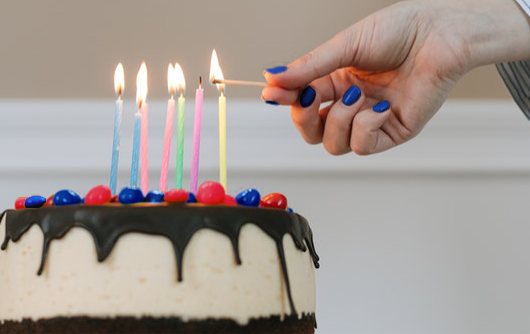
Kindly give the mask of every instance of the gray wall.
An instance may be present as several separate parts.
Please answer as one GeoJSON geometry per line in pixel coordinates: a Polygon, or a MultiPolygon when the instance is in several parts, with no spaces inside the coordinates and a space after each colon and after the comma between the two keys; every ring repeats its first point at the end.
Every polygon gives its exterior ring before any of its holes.
{"type": "MultiPolygon", "coordinates": [[[[189,88],[195,87],[199,76],[208,77],[211,49],[217,49],[225,75],[237,79],[260,80],[263,68],[281,64],[286,64],[307,52],[365,16],[396,1],[390,0],[353,1],[349,0],[320,1],[316,0],[292,0],[246,1],[232,0],[216,1],[136,0],[48,1],[28,0],[12,1],[0,0],[0,98],[104,98],[113,96],[113,72],[118,62],[122,62],[126,72],[126,97],[134,97],[136,73],[142,60],[147,61],[150,81],[150,98],[167,98],[166,76],[168,62],[181,62],[189,88]]],[[[458,84],[452,96],[468,98],[508,98],[507,92],[492,65],[473,71],[458,84]]],[[[230,88],[230,96],[259,98],[261,90],[254,88],[230,88]]],[[[208,96],[214,96],[215,92],[209,91],[208,96]]]]}

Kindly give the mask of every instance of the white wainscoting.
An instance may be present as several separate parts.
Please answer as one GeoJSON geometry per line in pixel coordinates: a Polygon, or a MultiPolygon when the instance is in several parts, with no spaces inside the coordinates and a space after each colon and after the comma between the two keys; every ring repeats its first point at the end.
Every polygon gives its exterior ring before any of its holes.
{"type": "MultiPolygon", "coordinates": [[[[286,194],[292,207],[309,219],[314,231],[317,250],[321,256],[321,269],[317,271],[318,315],[319,333],[530,333],[530,201],[530,124],[511,101],[449,101],[415,140],[386,153],[365,157],[350,155],[335,157],[329,155],[319,146],[305,145],[291,125],[288,108],[268,106],[257,101],[228,101],[228,148],[229,192],[235,194],[246,187],[255,187],[263,193],[277,191],[286,194]]],[[[83,195],[94,185],[108,182],[113,118],[113,101],[0,100],[0,207],[9,208],[17,196],[39,194],[46,196],[62,188],[69,188],[83,195]]],[[[207,101],[204,108],[200,180],[217,179],[217,115],[215,101],[207,101]]],[[[150,103],[150,186],[156,189],[158,182],[165,115],[165,101],[150,103]]],[[[119,169],[119,187],[128,185],[134,108],[132,101],[126,101],[122,132],[122,146],[119,169]]],[[[193,116],[193,100],[187,102],[185,164],[189,167],[193,116]]],[[[188,167],[183,178],[186,185],[190,182],[188,167]]]]}

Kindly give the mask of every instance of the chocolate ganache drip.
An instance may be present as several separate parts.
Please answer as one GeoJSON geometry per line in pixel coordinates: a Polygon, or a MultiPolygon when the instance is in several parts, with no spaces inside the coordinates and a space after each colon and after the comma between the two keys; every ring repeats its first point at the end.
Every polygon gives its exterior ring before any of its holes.
{"type": "Polygon", "coordinates": [[[292,313],[296,314],[291,292],[283,245],[283,237],[286,233],[291,235],[297,248],[304,252],[308,249],[316,268],[319,267],[319,258],[315,251],[311,229],[306,219],[298,214],[276,209],[221,206],[210,206],[178,204],[152,206],[148,205],[136,206],[109,205],[95,206],[78,205],[61,207],[48,207],[36,209],[8,210],[0,214],[0,222],[6,214],[6,234],[1,249],[5,251],[10,240],[16,241],[36,223],[44,233],[44,242],[41,262],[37,274],[41,274],[44,268],[50,243],[55,239],[61,239],[72,227],[81,227],[89,231],[93,237],[99,263],[103,262],[111,252],[117,241],[122,235],[133,232],[164,236],[170,240],[173,246],[176,258],[177,276],[178,282],[183,280],[182,262],[184,251],[194,233],[203,228],[208,228],[222,233],[230,239],[234,252],[235,260],[238,265],[242,263],[239,251],[239,236],[242,226],[249,222],[255,224],[275,241],[281,264],[282,272],[292,313]]]}

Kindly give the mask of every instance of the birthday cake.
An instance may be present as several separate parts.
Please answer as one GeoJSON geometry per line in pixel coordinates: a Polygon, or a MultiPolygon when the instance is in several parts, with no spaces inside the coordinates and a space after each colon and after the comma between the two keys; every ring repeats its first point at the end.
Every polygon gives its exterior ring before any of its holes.
{"type": "Polygon", "coordinates": [[[125,188],[117,197],[111,198],[110,190],[103,186],[95,187],[83,200],[71,191],[60,191],[47,199],[35,196],[18,199],[14,210],[6,210],[0,218],[0,333],[314,333],[315,324],[315,289],[314,268],[318,266],[311,230],[305,218],[289,209],[284,195],[272,194],[262,197],[253,189],[243,192],[234,198],[225,194],[220,185],[211,182],[201,185],[196,196],[181,190],[173,190],[167,193],[151,192],[144,197],[138,189],[125,188]]]}

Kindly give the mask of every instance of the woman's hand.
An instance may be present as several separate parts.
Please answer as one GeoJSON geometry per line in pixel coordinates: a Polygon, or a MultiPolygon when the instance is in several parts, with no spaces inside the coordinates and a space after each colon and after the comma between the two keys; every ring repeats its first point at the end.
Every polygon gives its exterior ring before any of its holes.
{"type": "Polygon", "coordinates": [[[322,143],[329,153],[336,155],[353,151],[362,155],[380,152],[405,142],[419,133],[426,123],[442,105],[451,89],[463,74],[474,67],[493,62],[520,59],[530,56],[530,29],[525,15],[512,0],[437,0],[402,2],[379,11],[348,28],[321,46],[286,67],[280,67],[266,70],[264,74],[269,86],[262,91],[262,98],[272,104],[291,105],[292,119],[304,139],[311,144],[322,143]],[[326,102],[332,103],[322,108],[321,104],[326,102]]]}

